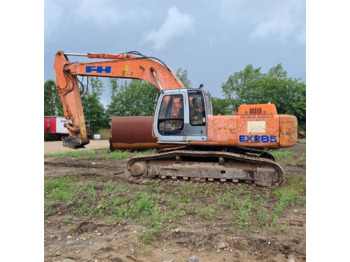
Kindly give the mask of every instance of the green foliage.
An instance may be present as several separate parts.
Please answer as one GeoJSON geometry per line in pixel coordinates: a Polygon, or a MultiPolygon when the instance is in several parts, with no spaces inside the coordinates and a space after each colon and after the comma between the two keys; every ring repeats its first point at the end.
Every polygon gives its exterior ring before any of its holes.
{"type": "Polygon", "coordinates": [[[95,94],[99,97],[100,97],[105,89],[103,85],[103,83],[100,78],[96,77],[89,77],[88,79],[89,83],[87,93],[91,94],[95,94]]]}
{"type": "Polygon", "coordinates": [[[117,150],[119,151],[115,151],[108,153],[99,155],[99,157],[106,159],[124,159],[128,157],[129,157],[129,152],[125,151],[123,151],[117,150]]]}
{"type": "MultiPolygon", "coordinates": [[[[110,78],[109,82],[112,95],[111,102],[107,107],[107,116],[149,116],[153,115],[154,109],[156,103],[156,99],[159,92],[158,88],[147,82],[142,80],[134,79],[120,83],[116,78],[110,78]]],[[[188,77],[187,70],[182,70],[180,67],[177,71],[177,75],[182,82],[187,88],[191,88],[191,83],[188,77]]]]}
{"type": "Polygon", "coordinates": [[[49,79],[44,83],[44,116],[64,116],[63,109],[59,94],[56,88],[56,84],[53,80],[49,79]]]}
{"type": "Polygon", "coordinates": [[[241,204],[236,206],[236,208],[235,212],[238,219],[239,225],[236,227],[241,230],[246,228],[250,223],[251,211],[253,204],[251,203],[251,199],[249,194],[241,203],[241,204]]]}
{"type": "Polygon", "coordinates": [[[152,116],[156,100],[157,95],[159,91],[156,87],[149,83],[141,80],[132,80],[128,83],[129,82],[125,81],[121,84],[115,79],[110,79],[110,84],[112,95],[111,103],[107,107],[107,116],[152,116]]]}
{"type": "Polygon", "coordinates": [[[154,207],[154,204],[153,204],[150,196],[146,194],[139,192],[138,191],[134,198],[129,204],[129,206],[130,208],[128,216],[132,218],[134,218],[139,217],[141,213],[145,214],[150,215],[154,207]]]}
{"type": "Polygon", "coordinates": [[[277,66],[271,68],[268,73],[264,74],[260,72],[261,68],[255,68],[251,65],[247,65],[245,69],[230,76],[226,82],[222,84],[222,90],[226,98],[230,100],[233,106],[237,109],[240,104],[257,104],[270,102],[276,105],[277,110],[279,114],[288,114],[296,116],[301,127],[306,127],[306,85],[298,79],[288,78],[287,75],[287,71],[283,69],[282,65],[278,64],[277,66]]]}
{"type": "MultiPolygon", "coordinates": [[[[85,119],[86,120],[91,122],[92,133],[96,133],[100,128],[108,128],[109,120],[105,113],[105,110],[103,106],[100,101],[101,94],[104,90],[103,84],[100,79],[92,76],[89,80],[89,88],[86,92],[82,97],[82,102],[85,119]]],[[[58,91],[57,91],[55,82],[49,78],[44,84],[44,115],[49,116],[64,116],[63,108],[58,91]]]]}
{"type": "Polygon", "coordinates": [[[67,202],[73,199],[75,195],[77,189],[77,185],[75,184],[76,180],[72,178],[62,177],[63,178],[45,180],[44,185],[44,190],[45,196],[52,200],[53,201],[60,201],[67,202]]]}
{"type": "Polygon", "coordinates": [[[304,193],[305,189],[304,187],[305,185],[305,178],[301,177],[295,177],[290,178],[290,182],[289,180],[290,185],[288,186],[284,186],[280,188],[274,192],[275,197],[279,199],[279,202],[275,210],[280,215],[286,206],[295,205],[305,205],[306,203],[306,197],[304,193]]]}
{"type": "Polygon", "coordinates": [[[215,204],[214,204],[206,207],[201,210],[200,209],[200,214],[202,217],[203,218],[207,220],[215,220],[216,218],[216,214],[219,208],[219,205],[215,204]]]}
{"type": "Polygon", "coordinates": [[[252,65],[247,65],[245,69],[244,70],[239,72],[235,72],[234,74],[229,76],[227,82],[222,84],[222,90],[224,94],[225,97],[231,101],[231,102],[235,107],[235,109],[237,109],[244,99],[241,94],[242,90],[246,88],[247,84],[247,83],[252,82],[258,79],[261,75],[260,70],[261,68],[254,69],[252,65]]]}
{"type": "Polygon", "coordinates": [[[99,129],[104,128],[108,128],[108,117],[106,116],[105,109],[100,101],[101,95],[104,89],[102,81],[96,77],[90,77],[89,80],[90,81],[89,88],[86,93],[86,94],[82,96],[82,101],[84,116],[86,121],[90,121],[91,125],[91,133],[97,133],[99,129]]]}
{"type": "Polygon", "coordinates": [[[96,151],[95,149],[91,149],[89,150],[80,150],[70,151],[60,152],[51,154],[47,154],[44,156],[49,157],[78,157],[89,156],[93,155],[93,157],[96,153],[96,151]]]}
{"type": "Polygon", "coordinates": [[[75,229],[76,231],[77,226],[75,225],[71,225],[69,228],[67,233],[70,233],[74,231],[75,229]]]}
{"type": "MultiPolygon", "coordinates": [[[[63,157],[61,158],[68,157],[81,158],[86,157],[91,159],[92,158],[113,159],[124,159],[129,157],[131,152],[127,151],[118,150],[110,152],[108,148],[100,148],[98,149],[83,149],[71,151],[59,152],[50,154],[46,154],[45,157],[63,157]]],[[[136,155],[151,155],[157,152],[155,151],[157,150],[145,150],[147,151],[143,151],[135,152],[136,155]]]]}
{"type": "Polygon", "coordinates": [[[44,205],[44,217],[46,218],[50,216],[55,214],[54,210],[52,206],[53,206],[53,202],[45,202],[44,205]]]}
{"type": "Polygon", "coordinates": [[[140,155],[151,155],[156,153],[156,150],[154,149],[152,150],[139,151],[135,154],[140,155]]]}
{"type": "Polygon", "coordinates": [[[296,152],[288,150],[272,150],[274,151],[270,151],[270,152],[275,158],[277,162],[282,163],[290,162],[292,161],[294,156],[296,156],[296,152]]]}
{"type": "Polygon", "coordinates": [[[233,106],[230,100],[228,99],[224,99],[212,97],[212,101],[213,113],[215,115],[219,114],[224,115],[229,115],[233,113],[233,106]]]}
{"type": "Polygon", "coordinates": [[[182,70],[180,67],[176,72],[176,74],[186,88],[192,88],[192,86],[191,82],[188,77],[188,73],[187,70],[182,70]]]}

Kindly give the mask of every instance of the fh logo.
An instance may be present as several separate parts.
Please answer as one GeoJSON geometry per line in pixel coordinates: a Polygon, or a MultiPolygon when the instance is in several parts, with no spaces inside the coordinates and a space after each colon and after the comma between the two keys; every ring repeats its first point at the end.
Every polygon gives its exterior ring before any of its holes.
{"type": "Polygon", "coordinates": [[[99,73],[105,72],[106,73],[111,73],[111,66],[107,66],[104,68],[101,66],[86,66],[86,73],[90,73],[94,72],[99,73]]]}

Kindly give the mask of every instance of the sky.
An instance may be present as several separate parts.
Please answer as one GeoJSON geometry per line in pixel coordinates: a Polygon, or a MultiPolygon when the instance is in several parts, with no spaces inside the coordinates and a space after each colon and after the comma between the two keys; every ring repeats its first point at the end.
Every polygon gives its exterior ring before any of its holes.
{"type": "MultiPolygon", "coordinates": [[[[304,82],[306,78],[306,6],[305,0],[239,0],[229,1],[181,0],[175,1],[165,0],[153,1],[133,0],[123,1],[101,0],[78,0],[74,1],[62,0],[44,0],[44,79],[56,79],[53,68],[54,58],[57,51],[63,51],[69,53],[108,53],[115,54],[135,50],[145,55],[159,58],[175,71],[179,68],[186,69],[193,88],[204,83],[204,90],[209,91],[213,97],[223,97],[221,86],[234,72],[238,72],[244,69],[246,65],[251,64],[256,68],[261,67],[261,72],[265,73],[272,67],[280,63],[288,73],[288,77],[299,78],[304,82]]],[[[110,95],[108,90],[102,95],[102,101],[105,105],[109,102],[110,95]]],[[[77,57],[70,57],[70,61],[78,61],[77,57]]]]}

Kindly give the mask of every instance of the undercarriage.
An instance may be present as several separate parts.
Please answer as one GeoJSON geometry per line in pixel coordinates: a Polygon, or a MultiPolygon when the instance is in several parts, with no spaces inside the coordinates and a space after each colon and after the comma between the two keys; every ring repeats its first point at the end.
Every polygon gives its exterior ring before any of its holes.
{"type": "Polygon", "coordinates": [[[192,148],[179,148],[175,149],[160,150],[154,155],[137,156],[130,159],[127,164],[127,171],[133,181],[148,179],[150,180],[159,179],[167,179],[187,181],[211,183],[212,182],[241,184],[242,183],[265,187],[276,187],[281,185],[285,179],[285,175],[282,168],[267,151],[247,148],[237,148],[226,151],[196,150],[192,148]]]}

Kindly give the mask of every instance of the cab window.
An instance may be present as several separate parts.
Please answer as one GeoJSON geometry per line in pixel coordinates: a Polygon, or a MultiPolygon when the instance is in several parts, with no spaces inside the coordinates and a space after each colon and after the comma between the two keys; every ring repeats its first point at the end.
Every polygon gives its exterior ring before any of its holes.
{"type": "Polygon", "coordinates": [[[193,126],[204,126],[205,124],[205,108],[202,93],[201,95],[201,92],[190,93],[189,91],[189,114],[190,124],[193,126]]]}
{"type": "Polygon", "coordinates": [[[158,130],[161,135],[173,135],[180,134],[183,129],[184,123],[184,113],[183,96],[178,94],[176,95],[167,95],[163,97],[160,109],[158,120],[158,130]]]}

